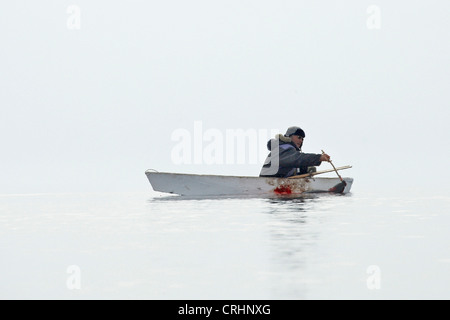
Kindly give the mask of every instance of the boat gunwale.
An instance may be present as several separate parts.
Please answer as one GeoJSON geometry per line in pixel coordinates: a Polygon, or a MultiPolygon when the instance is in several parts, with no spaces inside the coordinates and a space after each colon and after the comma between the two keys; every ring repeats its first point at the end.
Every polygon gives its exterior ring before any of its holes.
{"type": "MultiPolygon", "coordinates": [[[[271,177],[249,176],[243,176],[229,175],[207,174],[182,173],[165,172],[153,171],[152,170],[154,169],[149,169],[145,171],[146,176],[147,175],[154,174],[159,174],[180,175],[187,176],[208,177],[229,178],[248,178],[255,179],[253,178],[264,179],[287,179],[289,178],[287,177],[271,177]]],[[[337,177],[322,177],[313,176],[309,177],[299,178],[300,179],[340,179],[337,177]]],[[[353,180],[353,178],[349,177],[343,177],[343,179],[349,179],[353,180]]]]}

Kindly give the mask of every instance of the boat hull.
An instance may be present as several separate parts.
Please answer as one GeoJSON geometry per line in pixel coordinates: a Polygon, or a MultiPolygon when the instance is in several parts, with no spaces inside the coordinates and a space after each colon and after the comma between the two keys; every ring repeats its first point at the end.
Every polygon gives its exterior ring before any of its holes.
{"type": "MultiPolygon", "coordinates": [[[[263,195],[286,194],[295,194],[325,192],[331,192],[332,188],[341,182],[339,178],[317,177],[297,179],[266,177],[236,176],[208,175],[187,174],[175,173],[158,172],[147,170],[145,173],[154,191],[174,194],[192,196],[209,196],[232,195],[263,195]]],[[[353,178],[343,178],[347,185],[342,193],[349,193],[353,182],[353,178]]]]}

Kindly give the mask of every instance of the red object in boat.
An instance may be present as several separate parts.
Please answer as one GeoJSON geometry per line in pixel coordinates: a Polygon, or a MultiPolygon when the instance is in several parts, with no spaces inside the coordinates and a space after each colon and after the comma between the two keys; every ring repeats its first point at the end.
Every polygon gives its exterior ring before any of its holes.
{"type": "Polygon", "coordinates": [[[279,186],[273,190],[277,194],[291,194],[292,192],[291,188],[288,186],[281,185],[279,186]]]}

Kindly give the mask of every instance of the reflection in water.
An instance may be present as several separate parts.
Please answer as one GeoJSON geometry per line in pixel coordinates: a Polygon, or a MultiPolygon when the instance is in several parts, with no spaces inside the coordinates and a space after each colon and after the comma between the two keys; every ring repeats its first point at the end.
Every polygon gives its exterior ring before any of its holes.
{"type": "MultiPolygon", "coordinates": [[[[224,278],[231,273],[234,280],[246,272],[245,281],[238,285],[255,286],[255,291],[251,294],[261,294],[265,297],[277,299],[307,299],[311,283],[323,280],[311,278],[311,270],[324,259],[319,254],[325,226],[328,220],[329,208],[333,208],[340,195],[330,194],[308,194],[303,196],[285,195],[273,195],[269,197],[227,196],[222,197],[158,196],[148,199],[151,214],[152,225],[158,225],[157,230],[177,243],[171,250],[182,244],[183,252],[190,252],[192,257],[204,257],[209,264],[206,269],[212,273],[219,272],[224,278]],[[236,274],[231,270],[239,270],[236,274]],[[184,248],[184,243],[190,244],[184,248]],[[250,285],[252,276],[254,282],[250,285]]],[[[198,265],[195,258],[188,258],[180,274],[185,271],[187,262],[195,265],[191,270],[196,270],[206,262],[198,265]]],[[[205,276],[203,272],[198,276],[193,278],[198,286],[202,282],[205,276]]],[[[229,290],[236,289],[229,280],[221,284],[229,290]]]]}
{"type": "Polygon", "coordinates": [[[327,196],[323,195],[310,195],[299,197],[281,197],[268,199],[269,208],[268,213],[270,217],[269,223],[271,268],[273,271],[273,276],[272,291],[275,298],[292,298],[299,299],[306,298],[307,284],[310,280],[305,276],[308,266],[315,263],[310,259],[317,259],[315,254],[320,238],[321,232],[320,225],[322,216],[320,210],[321,203],[331,199],[333,195],[327,196]]]}
{"type": "Polygon", "coordinates": [[[173,201],[196,200],[218,200],[218,201],[230,199],[231,200],[243,200],[258,199],[267,200],[272,204],[285,202],[289,203],[302,202],[306,202],[309,200],[343,196],[348,196],[351,194],[341,195],[343,194],[323,193],[296,194],[286,195],[279,195],[275,194],[265,195],[200,195],[192,196],[169,194],[165,194],[161,193],[150,197],[148,201],[150,202],[157,201],[173,201]]]}

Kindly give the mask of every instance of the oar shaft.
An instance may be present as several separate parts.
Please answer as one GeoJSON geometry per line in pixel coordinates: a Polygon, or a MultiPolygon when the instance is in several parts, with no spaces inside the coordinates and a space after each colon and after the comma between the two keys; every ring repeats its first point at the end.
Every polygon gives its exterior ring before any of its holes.
{"type": "MultiPolygon", "coordinates": [[[[341,176],[340,176],[334,165],[330,159],[329,161],[333,168],[336,173],[340,179],[342,182],[343,180],[341,176]]],[[[322,149],[322,154],[326,154],[325,153],[322,149]]]]}
{"type": "Polygon", "coordinates": [[[320,174],[326,173],[333,172],[337,170],[342,170],[351,168],[353,167],[349,165],[347,166],[337,167],[337,168],[320,171],[304,174],[287,177],[290,179],[296,179],[310,177],[320,174]]]}

